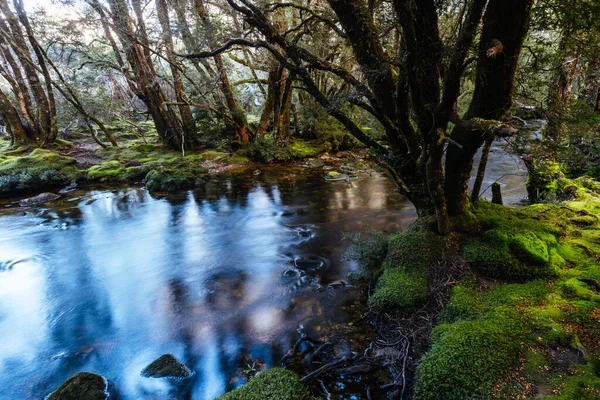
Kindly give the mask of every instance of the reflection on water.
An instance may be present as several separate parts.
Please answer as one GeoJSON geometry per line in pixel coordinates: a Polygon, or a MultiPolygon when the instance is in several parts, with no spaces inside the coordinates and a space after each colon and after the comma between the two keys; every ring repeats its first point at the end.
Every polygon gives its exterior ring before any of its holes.
{"type": "Polygon", "coordinates": [[[226,181],[211,181],[202,189],[160,198],[149,195],[145,190],[132,188],[115,191],[73,192],[70,197],[43,208],[2,209],[0,218],[0,399],[41,399],[68,377],[79,371],[97,372],[108,379],[114,396],[121,399],[211,399],[244,383],[243,371],[250,360],[269,366],[279,365],[282,356],[294,343],[298,326],[314,331],[349,322],[338,306],[357,294],[349,289],[323,289],[329,282],[344,278],[352,266],[341,261],[341,232],[371,229],[396,231],[406,227],[415,216],[412,207],[395,193],[393,185],[374,171],[353,182],[323,182],[320,171],[296,168],[285,172],[296,175],[296,185],[277,185],[281,171],[267,170],[260,177],[242,176],[226,181]],[[142,378],[139,372],[154,359],[169,351],[195,371],[193,379],[174,386],[162,380],[142,378]],[[323,269],[283,276],[298,257],[320,257],[325,260],[323,269]]]}

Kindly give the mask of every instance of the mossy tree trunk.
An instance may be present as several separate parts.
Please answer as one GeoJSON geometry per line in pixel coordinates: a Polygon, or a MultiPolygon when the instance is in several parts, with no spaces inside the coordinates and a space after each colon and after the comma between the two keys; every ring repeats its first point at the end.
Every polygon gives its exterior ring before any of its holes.
{"type": "MultiPolygon", "coordinates": [[[[167,96],[161,87],[153,65],[148,55],[148,46],[144,45],[147,40],[147,33],[139,32],[144,29],[143,21],[137,21],[137,32],[133,30],[135,23],[130,14],[127,3],[123,0],[109,0],[113,26],[132,72],[132,80],[135,84],[136,94],[145,104],[154,122],[161,141],[171,149],[183,151],[196,148],[196,141],[192,134],[186,134],[186,129],[182,121],[173,108],[168,106],[169,101],[167,96]]],[[[137,9],[137,3],[133,1],[134,10],[140,19],[141,11],[137,9]]]]}

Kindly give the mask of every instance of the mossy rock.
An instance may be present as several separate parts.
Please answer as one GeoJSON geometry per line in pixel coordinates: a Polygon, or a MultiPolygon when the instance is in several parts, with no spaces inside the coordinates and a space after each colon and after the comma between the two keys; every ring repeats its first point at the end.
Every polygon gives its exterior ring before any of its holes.
{"type": "Polygon", "coordinates": [[[102,376],[86,372],[80,372],[67,379],[59,388],[48,396],[45,400],[105,400],[109,398],[108,387],[106,379],[102,376]]]}
{"type": "Polygon", "coordinates": [[[557,245],[556,238],[551,235],[543,233],[535,233],[531,231],[522,231],[518,233],[514,233],[509,230],[493,229],[485,232],[480,239],[471,240],[464,245],[462,253],[465,259],[470,262],[474,270],[487,277],[503,279],[514,281],[524,281],[553,276],[557,274],[556,268],[560,260],[556,258],[551,259],[551,253],[549,248],[557,245]]]}
{"type": "Polygon", "coordinates": [[[400,309],[404,311],[412,311],[427,300],[428,292],[428,275],[427,271],[406,271],[402,269],[385,269],[378,281],[375,290],[368,300],[368,306],[379,310],[388,309],[400,309]]]}
{"type": "Polygon", "coordinates": [[[89,168],[87,174],[88,180],[94,181],[105,182],[121,182],[127,180],[125,173],[126,173],[126,168],[118,161],[108,161],[101,164],[89,168]]]}
{"type": "Polygon", "coordinates": [[[273,368],[263,372],[259,373],[244,385],[233,391],[220,396],[215,400],[316,400],[293,372],[280,368],[273,368]]]}
{"type": "Polygon", "coordinates": [[[428,292],[429,271],[432,265],[443,257],[446,246],[445,239],[427,229],[423,221],[419,221],[400,234],[392,235],[389,240],[387,257],[384,262],[384,271],[377,284],[375,290],[369,299],[369,306],[377,309],[394,308],[399,308],[405,311],[410,311],[427,300],[428,292]]]}
{"type": "Polygon", "coordinates": [[[146,175],[146,187],[151,191],[160,191],[169,192],[183,190],[193,188],[195,184],[194,179],[178,172],[177,170],[159,168],[159,169],[151,171],[146,175]]]}
{"type": "Polygon", "coordinates": [[[0,163],[0,195],[15,194],[54,188],[63,186],[80,179],[84,173],[76,167],[76,160],[70,157],[65,157],[47,150],[37,149],[27,156],[15,157],[10,157],[0,163]]]}
{"type": "Polygon", "coordinates": [[[448,325],[438,325],[431,334],[432,344],[430,351],[425,354],[418,367],[416,375],[414,398],[418,400],[443,400],[492,399],[492,391],[494,383],[508,372],[517,359],[520,351],[520,337],[512,332],[513,324],[508,321],[486,320],[482,321],[466,321],[448,325]]]}
{"type": "Polygon", "coordinates": [[[144,368],[141,373],[142,377],[153,378],[172,378],[183,379],[188,378],[193,375],[193,372],[184,364],[171,354],[164,354],[144,368]]]}

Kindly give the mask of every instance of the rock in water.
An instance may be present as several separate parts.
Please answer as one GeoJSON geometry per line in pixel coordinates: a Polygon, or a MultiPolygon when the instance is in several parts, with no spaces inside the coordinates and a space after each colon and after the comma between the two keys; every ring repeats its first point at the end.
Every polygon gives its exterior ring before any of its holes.
{"type": "Polygon", "coordinates": [[[109,397],[107,380],[102,376],[86,372],[80,372],[67,379],[59,388],[48,396],[45,400],[105,400],[109,397]]]}
{"type": "Polygon", "coordinates": [[[142,377],[161,378],[181,378],[179,379],[187,378],[193,375],[193,372],[184,364],[171,354],[164,354],[146,367],[141,373],[142,377]]]}
{"type": "Polygon", "coordinates": [[[22,207],[40,205],[52,201],[59,199],[61,196],[57,195],[53,193],[41,193],[39,195],[19,201],[19,205],[22,207]]]}

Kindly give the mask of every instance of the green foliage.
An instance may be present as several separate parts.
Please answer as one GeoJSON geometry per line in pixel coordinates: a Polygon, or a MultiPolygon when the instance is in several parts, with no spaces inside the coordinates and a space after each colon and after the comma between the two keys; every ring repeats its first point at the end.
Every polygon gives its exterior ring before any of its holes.
{"type": "Polygon", "coordinates": [[[220,396],[215,400],[284,400],[309,400],[314,399],[300,380],[293,372],[280,368],[273,368],[263,372],[259,373],[244,385],[233,391],[220,396]]]}
{"type": "Polygon", "coordinates": [[[276,143],[273,137],[267,137],[259,139],[247,147],[244,152],[239,155],[246,156],[254,161],[266,163],[281,162],[287,162],[293,159],[292,153],[288,147],[282,147],[276,143]]]}
{"type": "Polygon", "coordinates": [[[551,201],[565,197],[565,189],[567,186],[567,181],[558,163],[554,161],[549,160],[535,159],[533,171],[530,170],[526,186],[530,202],[534,203],[539,202],[551,201]]]}
{"type": "Polygon", "coordinates": [[[0,194],[13,194],[39,190],[55,188],[66,185],[81,178],[83,173],[76,167],[76,161],[70,157],[64,157],[48,150],[36,149],[30,155],[18,157],[8,157],[4,160],[0,162],[0,194]]]}

